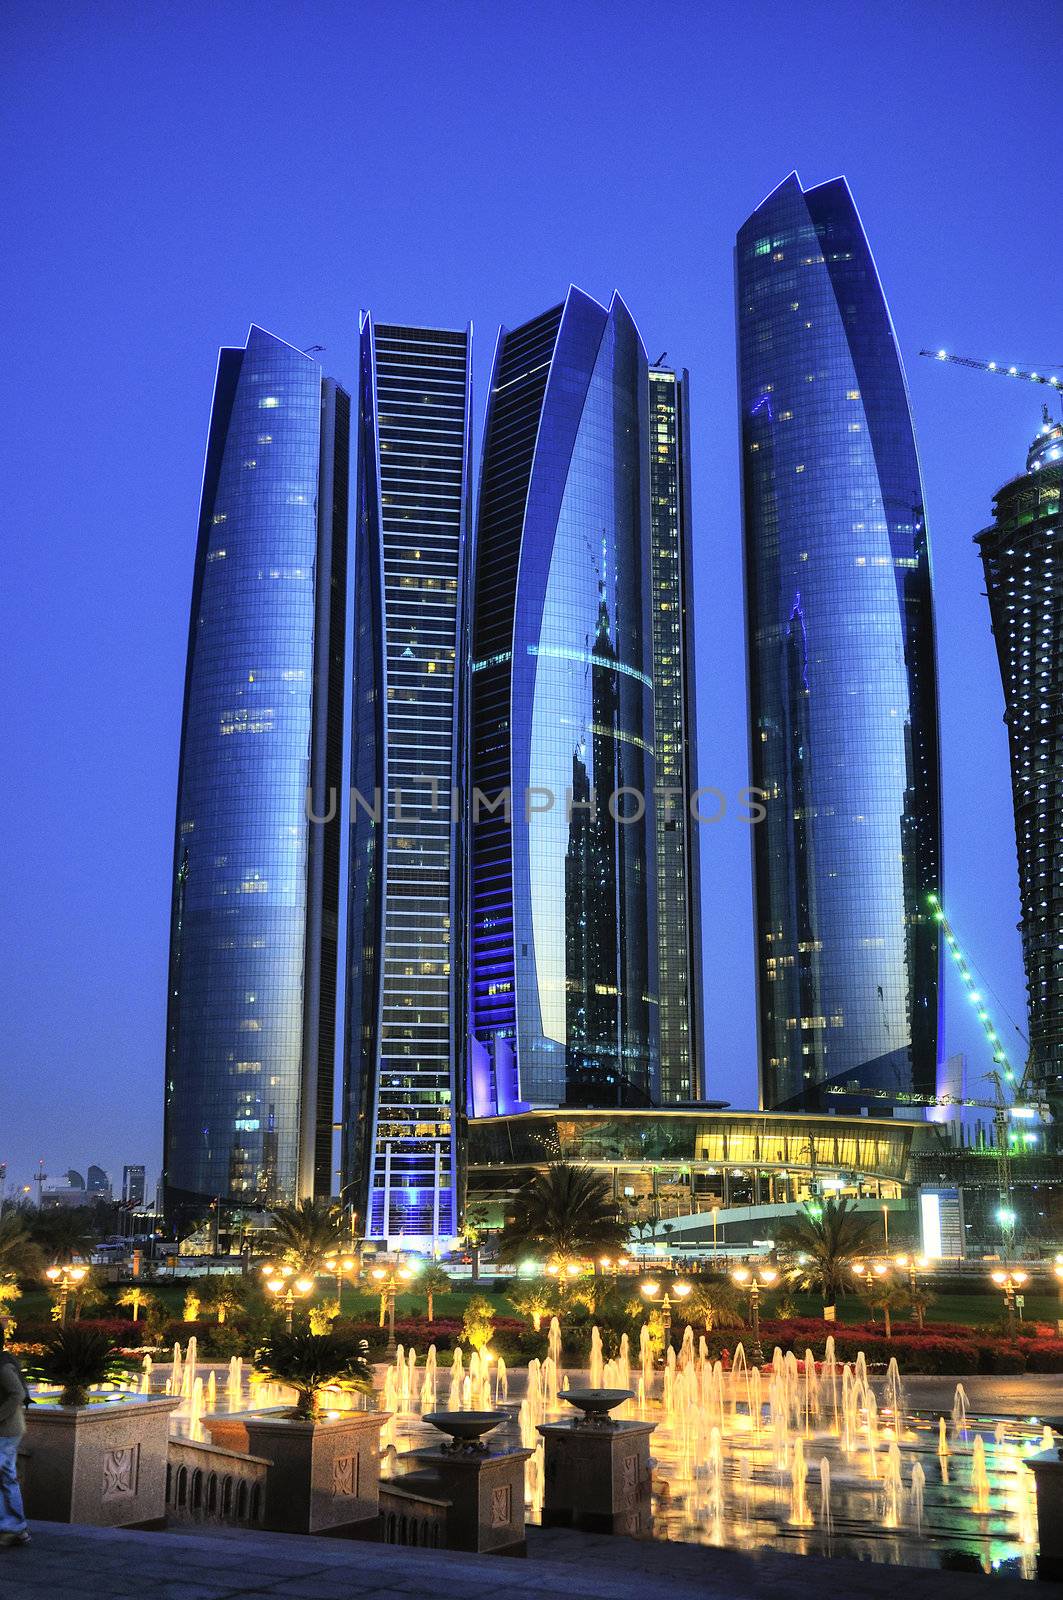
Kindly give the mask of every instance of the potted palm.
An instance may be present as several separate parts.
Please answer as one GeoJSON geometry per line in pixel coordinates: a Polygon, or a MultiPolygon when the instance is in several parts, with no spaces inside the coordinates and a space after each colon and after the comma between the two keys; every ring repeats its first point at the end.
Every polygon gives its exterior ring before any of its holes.
{"type": "Polygon", "coordinates": [[[24,1498],[28,1517],[106,1526],[160,1527],[165,1522],[165,1493],[169,1416],[180,1401],[174,1398],[98,1392],[101,1385],[115,1383],[128,1373],[128,1364],[121,1357],[112,1338],[100,1330],[74,1322],[58,1328],[26,1366],[29,1379],[60,1389],[57,1404],[44,1397],[28,1409],[25,1448],[24,1498]]]}
{"type": "Polygon", "coordinates": [[[325,1532],[375,1536],[379,1511],[379,1434],[388,1414],[374,1410],[321,1408],[325,1389],[346,1395],[372,1393],[372,1376],[364,1341],[355,1346],[334,1336],[298,1327],[291,1332],[274,1330],[254,1357],[255,1371],[294,1390],[295,1406],[272,1411],[204,1418],[214,1444],[265,1458],[268,1462],[264,1526],[274,1531],[313,1533],[325,1532]]]}

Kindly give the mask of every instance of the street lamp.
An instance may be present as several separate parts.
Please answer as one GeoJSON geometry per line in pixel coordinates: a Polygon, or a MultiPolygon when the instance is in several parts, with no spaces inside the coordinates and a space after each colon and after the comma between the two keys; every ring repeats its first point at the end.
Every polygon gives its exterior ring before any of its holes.
{"type": "Polygon", "coordinates": [[[384,1267],[375,1267],[370,1274],[377,1285],[381,1298],[379,1327],[383,1327],[386,1313],[388,1321],[389,1332],[387,1350],[388,1356],[393,1356],[396,1350],[395,1329],[395,1301],[397,1289],[400,1283],[407,1283],[414,1277],[413,1271],[400,1263],[384,1267]]]}
{"type": "Polygon", "coordinates": [[[325,1271],[336,1278],[337,1300],[342,1312],[342,1299],[343,1277],[352,1276],[354,1281],[357,1281],[359,1270],[359,1261],[350,1255],[341,1257],[333,1252],[323,1258],[322,1265],[325,1271]]]}
{"type": "Polygon", "coordinates": [[[753,1332],[752,1357],[755,1364],[760,1367],[765,1360],[760,1338],[759,1306],[761,1287],[768,1287],[776,1281],[778,1274],[776,1269],[772,1267],[753,1269],[746,1267],[738,1267],[732,1273],[732,1279],[739,1287],[747,1290],[750,1296],[751,1316],[753,1332]]]}
{"type": "Polygon", "coordinates": [[[921,1255],[909,1256],[901,1254],[894,1257],[894,1264],[899,1268],[907,1271],[909,1291],[911,1295],[919,1329],[922,1330],[924,1325],[924,1316],[923,1307],[918,1298],[918,1273],[928,1269],[930,1264],[927,1258],[921,1255]]]}
{"type": "Polygon", "coordinates": [[[69,1264],[55,1264],[46,1271],[46,1276],[58,1291],[60,1314],[59,1320],[61,1326],[66,1326],[67,1322],[69,1294],[87,1277],[88,1267],[69,1264]]]}
{"type": "Polygon", "coordinates": [[[1028,1276],[1023,1270],[995,1270],[990,1275],[992,1282],[1003,1291],[1008,1334],[1009,1338],[1014,1338],[1016,1334],[1015,1301],[1016,1290],[1021,1288],[1027,1282],[1028,1276]]]}
{"type": "MultiPolygon", "coordinates": [[[[690,1295],[693,1286],[684,1281],[674,1281],[665,1291],[661,1307],[662,1330],[665,1352],[670,1347],[671,1326],[672,1296],[681,1303],[690,1295]]],[[[644,1297],[655,1302],[662,1285],[656,1280],[646,1280],[640,1285],[640,1290],[644,1297]]]]}
{"type": "Polygon", "coordinates": [[[295,1276],[295,1268],[284,1265],[277,1267],[268,1264],[262,1270],[267,1275],[265,1286],[268,1291],[283,1308],[285,1313],[285,1328],[289,1335],[293,1329],[293,1314],[296,1298],[303,1299],[312,1292],[314,1287],[313,1278],[295,1276]]]}

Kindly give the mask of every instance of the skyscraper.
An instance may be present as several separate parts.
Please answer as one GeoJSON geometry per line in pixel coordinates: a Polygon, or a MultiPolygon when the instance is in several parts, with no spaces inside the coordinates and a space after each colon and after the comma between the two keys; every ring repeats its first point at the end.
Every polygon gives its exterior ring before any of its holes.
{"type": "Polygon", "coordinates": [[[140,1164],[124,1165],[122,1184],[122,1201],[129,1206],[143,1206],[145,1198],[146,1186],[146,1175],[144,1165],[140,1164]]]}
{"type": "Polygon", "coordinates": [[[941,838],[936,676],[930,561],[921,482],[904,375],[885,299],[859,216],[844,178],[805,191],[792,173],[756,210],[738,233],[736,259],[752,783],[766,793],[767,818],[753,827],[761,1094],[766,1109],[812,1109],[841,1104],[829,1091],[872,1089],[886,1096],[934,1092],[938,1029],[939,940],[926,895],[940,892],[941,838]]]}
{"type": "Polygon", "coordinates": [[[1057,1126],[1063,1113],[1063,779],[1063,528],[1063,423],[1052,423],[1046,410],[1044,426],[1028,453],[1025,473],[1005,485],[994,498],[994,524],[976,536],[983,563],[1004,694],[1010,753],[1022,920],[1020,925],[1028,995],[1031,1087],[1049,1103],[1057,1126]]]}
{"type": "Polygon", "coordinates": [[[346,1065],[344,1097],[344,1192],[371,1237],[430,1242],[455,1235],[458,1226],[459,1146],[457,1131],[465,1038],[461,930],[464,911],[462,692],[465,624],[462,605],[469,508],[471,328],[459,331],[377,324],[362,315],[359,396],[358,540],[355,595],[354,686],[346,1065]]]}
{"type": "Polygon", "coordinates": [[[658,789],[672,794],[659,793],[656,819],[661,1101],[662,1105],[703,1097],[702,989],[698,831],[688,806],[697,784],[690,464],[689,376],[657,363],[649,369],[649,445],[654,707],[654,737],[658,789]]]}
{"type": "Polygon", "coordinates": [[[349,400],[311,357],[254,326],[243,349],[221,350],[206,454],[193,589],[183,716],[173,877],[164,1139],[164,1181],[168,1208],[175,1212],[214,1199],[257,1206],[330,1193],[339,870],[339,821],[311,823],[307,812],[326,818],[341,781],[349,400]]]}
{"type": "Polygon", "coordinates": [[[619,295],[605,308],[573,287],[563,304],[498,338],[488,407],[478,516],[471,662],[471,975],[468,1104],[477,1116],[510,1110],[520,1104],[648,1104],[659,1093],[651,596],[647,438],[648,372],[639,334],[619,295]]]}

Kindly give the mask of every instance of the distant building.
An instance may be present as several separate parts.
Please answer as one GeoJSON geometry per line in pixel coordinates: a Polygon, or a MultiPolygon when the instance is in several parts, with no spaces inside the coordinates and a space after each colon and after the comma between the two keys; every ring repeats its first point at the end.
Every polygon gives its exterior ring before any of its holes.
{"type": "Polygon", "coordinates": [[[86,1190],[89,1195],[101,1198],[110,1198],[112,1194],[112,1186],[109,1176],[104,1169],[96,1165],[88,1166],[86,1190]]]}
{"type": "Polygon", "coordinates": [[[1020,926],[1027,987],[1032,1089],[1049,1104],[1058,1130],[1063,1113],[1063,780],[1063,540],[1063,423],[1051,422],[1046,409],[1044,425],[1027,454],[1026,472],[1006,484],[995,496],[993,525],[976,536],[983,564],[1004,695],[1009,742],[1022,918],[1020,926]]]}
{"type": "Polygon", "coordinates": [[[342,779],[349,399],[311,356],[254,326],[244,347],[220,352],[204,469],[186,671],[173,868],[164,1127],[164,1177],[168,1214],[200,1213],[211,1201],[259,1207],[332,1193],[333,1086],[337,967],[340,823],[335,811],[342,779]]]}
{"type": "Polygon", "coordinates": [[[142,1207],[145,1201],[146,1183],[146,1173],[144,1165],[140,1164],[126,1165],[123,1169],[122,1192],[122,1199],[125,1204],[135,1207],[142,1207]]]}
{"type": "Polygon", "coordinates": [[[761,1104],[779,1110],[859,1109],[860,1089],[873,1091],[868,1109],[880,1115],[891,1097],[934,1096],[939,1026],[939,933],[927,896],[941,893],[941,819],[936,672],[929,547],[919,466],[901,357],[867,238],[844,178],[806,189],[792,173],[756,209],[737,235],[736,262],[752,785],[763,791],[767,817],[753,827],[761,1104]]]}
{"type": "Polygon", "coordinates": [[[655,753],[658,796],[656,825],[660,1058],[660,1104],[700,1101],[704,1093],[699,830],[690,813],[690,798],[697,787],[697,734],[695,701],[694,620],[690,470],[689,375],[658,363],[649,368],[649,464],[655,753]]]}
{"type": "Polygon", "coordinates": [[[83,1175],[75,1169],[69,1169],[66,1175],[67,1185],[70,1189],[85,1190],[85,1179],[83,1175]]]}

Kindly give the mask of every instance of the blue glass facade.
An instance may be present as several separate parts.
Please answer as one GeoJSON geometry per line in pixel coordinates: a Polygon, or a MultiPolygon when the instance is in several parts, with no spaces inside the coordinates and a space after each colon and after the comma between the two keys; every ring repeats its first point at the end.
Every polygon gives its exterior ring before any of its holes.
{"type": "Polygon", "coordinates": [[[192,603],[182,732],[174,866],[166,1072],[164,1178],[168,1206],[176,1211],[214,1199],[255,1206],[330,1192],[340,837],[338,820],[310,822],[307,809],[324,819],[341,783],[349,400],[307,355],[254,326],[244,348],[221,351],[207,448],[192,603]]]}
{"type": "Polygon", "coordinates": [[[348,979],[343,1152],[344,1192],[371,1237],[429,1245],[457,1234],[462,1064],[465,1043],[462,921],[464,916],[463,739],[465,624],[462,602],[469,499],[471,329],[456,331],[375,324],[367,313],[362,318],[359,396],[348,979]]]}
{"type": "Polygon", "coordinates": [[[606,308],[573,288],[563,305],[499,337],[488,407],[477,531],[471,675],[471,970],[468,1105],[478,1115],[510,1111],[522,1104],[648,1104],[659,1094],[651,597],[647,439],[648,367],[637,329],[619,296],[606,308]]]}
{"type": "Polygon", "coordinates": [[[940,892],[941,834],[936,679],[930,560],[919,468],[903,372],[888,311],[863,228],[844,179],[805,191],[792,174],[761,204],[738,234],[736,258],[752,782],[766,794],[767,818],[753,829],[762,1104],[769,1109],[827,1107],[831,1090],[934,1094],[938,1034],[939,942],[925,897],[940,892]]]}

